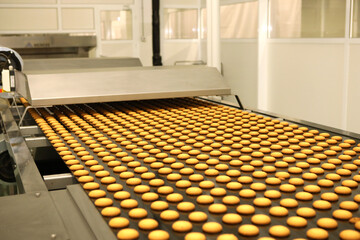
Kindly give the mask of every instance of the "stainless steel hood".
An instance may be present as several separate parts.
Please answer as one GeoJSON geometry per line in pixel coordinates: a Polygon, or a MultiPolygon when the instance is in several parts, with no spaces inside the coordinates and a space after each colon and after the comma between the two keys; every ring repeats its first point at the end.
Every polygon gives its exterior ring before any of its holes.
{"type": "Polygon", "coordinates": [[[203,66],[173,66],[171,67],[134,67],[91,69],[80,69],[82,70],[71,69],[58,71],[54,70],[36,72],[32,72],[23,78],[21,73],[17,74],[17,92],[27,99],[32,106],[36,107],[66,104],[74,104],[98,102],[124,101],[133,100],[199,96],[208,95],[226,95],[230,94],[230,89],[227,85],[219,72],[214,68],[203,66]]]}
{"type": "Polygon", "coordinates": [[[0,45],[8,47],[13,49],[17,51],[24,59],[31,58],[43,58],[76,57],[89,57],[89,52],[92,48],[96,47],[96,37],[94,33],[69,33],[67,34],[20,34],[4,35],[0,35],[0,45]]]}

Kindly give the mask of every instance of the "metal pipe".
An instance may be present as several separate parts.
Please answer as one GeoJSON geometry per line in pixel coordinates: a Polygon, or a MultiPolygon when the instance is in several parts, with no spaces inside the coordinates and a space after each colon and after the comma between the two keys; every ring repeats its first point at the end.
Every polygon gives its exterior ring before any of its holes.
{"type": "Polygon", "coordinates": [[[160,53],[160,21],[159,12],[160,4],[159,0],[152,0],[152,28],[153,42],[152,40],[153,46],[153,66],[162,66],[162,61],[160,53]]]}

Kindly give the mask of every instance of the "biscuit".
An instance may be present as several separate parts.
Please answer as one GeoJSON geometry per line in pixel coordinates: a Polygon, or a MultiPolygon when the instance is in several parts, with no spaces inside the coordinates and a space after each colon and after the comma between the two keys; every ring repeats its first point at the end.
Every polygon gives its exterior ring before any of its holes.
{"type": "Polygon", "coordinates": [[[292,227],[297,227],[299,228],[306,227],[307,223],[307,220],[304,218],[296,216],[292,216],[287,219],[287,224],[292,227]]]}
{"type": "Polygon", "coordinates": [[[260,225],[267,225],[271,223],[271,218],[268,216],[264,214],[257,214],[252,216],[251,221],[253,224],[260,225]]]}
{"type": "Polygon", "coordinates": [[[151,207],[152,210],[158,211],[162,211],[167,209],[169,205],[168,204],[167,202],[163,201],[154,201],[156,202],[152,202],[150,207],[151,207]]]}
{"type": "Polygon", "coordinates": [[[219,214],[227,212],[227,208],[224,204],[217,203],[210,205],[208,208],[208,209],[210,213],[219,214]]]}
{"type": "Polygon", "coordinates": [[[222,225],[216,222],[205,222],[207,223],[203,224],[202,229],[204,232],[214,234],[214,233],[218,233],[222,231],[222,225]]]}
{"type": "Polygon", "coordinates": [[[117,233],[117,238],[120,240],[130,240],[137,239],[139,236],[139,234],[137,230],[130,228],[126,228],[121,230],[117,233]]]}
{"type": "Polygon", "coordinates": [[[188,215],[189,220],[193,222],[203,222],[207,220],[208,218],[206,213],[200,211],[196,211],[191,213],[188,215]]]}
{"type": "Polygon", "coordinates": [[[136,208],[138,206],[138,202],[134,199],[126,199],[122,201],[121,200],[120,206],[123,208],[136,208]]]}
{"type": "Polygon", "coordinates": [[[147,192],[142,195],[142,200],[146,202],[152,202],[158,199],[159,197],[159,195],[153,192],[147,192]]]}
{"type": "Polygon", "coordinates": [[[189,212],[194,210],[195,209],[195,205],[193,203],[189,202],[182,202],[178,204],[177,207],[178,210],[184,212],[189,212]]]}
{"type": "Polygon", "coordinates": [[[222,218],[222,221],[227,224],[240,224],[242,221],[242,217],[240,215],[233,213],[229,213],[225,214],[222,218]]]}
{"type": "Polygon", "coordinates": [[[313,228],[309,229],[306,233],[306,236],[311,239],[327,239],[329,235],[327,231],[323,229],[319,228],[313,228]]]}
{"type": "Polygon", "coordinates": [[[131,210],[130,210],[128,214],[129,214],[129,217],[137,219],[145,218],[147,215],[148,214],[146,210],[142,208],[135,208],[131,210]]]}
{"type": "Polygon", "coordinates": [[[253,200],[253,204],[256,206],[261,207],[266,207],[270,206],[272,202],[271,201],[270,199],[266,198],[256,198],[253,200]]]}
{"type": "Polygon", "coordinates": [[[159,224],[158,223],[156,220],[148,218],[149,219],[143,219],[139,221],[138,226],[140,229],[147,230],[152,230],[158,227],[159,224]]]}
{"type": "Polygon", "coordinates": [[[122,200],[130,198],[130,196],[131,196],[129,192],[125,191],[119,191],[114,194],[114,198],[118,200],[122,200]]]}
{"type": "Polygon", "coordinates": [[[244,205],[239,205],[236,209],[237,212],[242,215],[250,215],[254,213],[255,212],[255,208],[253,206],[246,204],[242,204],[244,205]]]}
{"type": "Polygon", "coordinates": [[[138,185],[134,187],[134,192],[137,193],[142,194],[146,193],[150,191],[150,187],[146,185],[138,185]]]}
{"type": "Polygon", "coordinates": [[[297,215],[298,215],[305,218],[311,218],[315,216],[316,216],[316,211],[314,209],[306,207],[301,207],[296,210],[297,215]]]}
{"type": "Polygon", "coordinates": [[[341,231],[339,235],[340,238],[344,240],[356,239],[360,239],[360,233],[357,231],[349,229],[348,229],[341,231]]]}
{"type": "Polygon", "coordinates": [[[206,236],[202,233],[198,232],[192,232],[187,234],[186,233],[184,240],[206,240],[206,236]]]}
{"type": "Polygon", "coordinates": [[[192,230],[192,224],[190,222],[182,220],[179,220],[175,222],[172,225],[172,229],[177,232],[188,232],[192,230]]]}
{"type": "Polygon", "coordinates": [[[148,235],[148,239],[151,240],[168,240],[170,237],[169,233],[163,230],[155,230],[151,232],[148,235]]]}
{"type": "Polygon", "coordinates": [[[114,217],[118,215],[120,215],[121,211],[119,208],[115,207],[105,207],[101,212],[102,216],[107,217],[114,217]]]}
{"type": "Polygon", "coordinates": [[[102,190],[93,190],[89,192],[88,196],[91,198],[100,198],[106,196],[106,192],[102,190]]]}
{"type": "Polygon", "coordinates": [[[321,228],[328,229],[333,229],[337,228],[338,224],[337,221],[331,218],[321,218],[317,220],[317,226],[321,228]]]}
{"type": "Polygon", "coordinates": [[[270,215],[276,216],[279,217],[283,217],[288,215],[288,210],[286,208],[279,206],[273,206],[275,207],[271,207],[269,211],[270,215]]]}
{"type": "Polygon", "coordinates": [[[247,237],[255,236],[259,234],[259,228],[253,225],[249,224],[243,224],[245,225],[241,225],[238,229],[239,234],[247,237]]]}
{"type": "Polygon", "coordinates": [[[254,198],[256,196],[256,192],[254,190],[248,189],[241,189],[239,193],[240,197],[249,198],[254,198]]]}
{"type": "Polygon", "coordinates": [[[324,210],[326,210],[331,209],[332,205],[331,207],[331,203],[325,200],[317,200],[313,202],[313,207],[317,209],[324,210]]]}
{"type": "Polygon", "coordinates": [[[287,227],[280,225],[275,225],[271,227],[270,227],[269,231],[270,235],[274,236],[275,237],[286,237],[290,235],[290,231],[287,227]]]}
{"type": "Polygon", "coordinates": [[[121,217],[114,217],[116,218],[112,218],[109,222],[109,226],[113,228],[124,228],[128,226],[129,224],[129,220],[127,218],[121,217]]]}
{"type": "Polygon", "coordinates": [[[332,216],[337,219],[343,220],[347,220],[353,217],[352,213],[350,211],[341,209],[339,209],[334,211],[333,210],[332,216]]]}

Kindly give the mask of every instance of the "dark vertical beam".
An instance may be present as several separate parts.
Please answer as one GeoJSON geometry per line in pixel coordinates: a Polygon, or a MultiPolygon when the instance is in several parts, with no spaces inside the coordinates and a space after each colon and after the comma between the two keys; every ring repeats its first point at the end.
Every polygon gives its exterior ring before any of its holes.
{"type": "Polygon", "coordinates": [[[152,25],[153,53],[153,66],[162,66],[162,61],[160,53],[160,21],[159,12],[160,4],[159,0],[152,0],[152,25]]]}

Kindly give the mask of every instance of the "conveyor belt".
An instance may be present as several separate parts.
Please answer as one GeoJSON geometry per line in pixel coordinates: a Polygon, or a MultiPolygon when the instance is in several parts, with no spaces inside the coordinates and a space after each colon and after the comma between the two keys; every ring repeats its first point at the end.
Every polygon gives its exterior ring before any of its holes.
{"type": "MultiPolygon", "coordinates": [[[[99,185],[99,189],[104,191],[105,197],[112,200],[111,206],[121,209],[120,216],[129,219],[129,227],[139,233],[139,239],[147,239],[150,232],[160,229],[167,232],[172,239],[190,239],[190,232],[201,232],[208,239],[218,239],[225,234],[233,234],[238,238],[254,239],[271,236],[270,229],[276,225],[284,226],[289,230],[289,234],[284,233],[284,238],[305,238],[317,227],[317,221],[321,218],[334,218],[339,226],[334,229],[325,229],[329,239],[337,239],[347,234],[355,240],[360,232],[343,230],[354,230],[359,216],[358,204],[360,200],[358,191],[360,156],[360,147],[359,140],[329,134],[248,112],[189,98],[170,99],[60,106],[44,109],[30,110],[31,114],[77,178],[88,175],[99,185]],[[136,200],[138,207],[146,210],[148,219],[154,219],[159,225],[149,230],[140,229],[138,225],[141,220],[129,217],[130,208],[122,206],[123,199],[116,199],[116,193],[106,189],[108,185],[102,183],[103,178],[95,176],[100,172],[111,175],[116,183],[121,184],[124,191],[131,193],[126,198],[136,200]],[[286,221],[291,217],[299,215],[297,210],[305,207],[316,209],[316,216],[307,218],[307,226],[298,228],[289,226],[286,221]],[[153,210],[151,205],[155,201],[167,202],[169,210],[176,210],[180,217],[170,222],[161,218],[161,211],[153,210]],[[272,207],[285,205],[281,199],[296,199],[298,206],[285,208],[289,211],[282,216],[274,216],[268,213],[272,207]],[[263,226],[252,222],[252,217],[258,214],[271,216],[271,223],[263,226]],[[194,211],[202,211],[208,216],[204,222],[196,222],[189,220],[189,214],[194,211]],[[333,217],[334,211],[347,207],[344,201],[351,201],[350,205],[356,208],[344,211],[350,216],[340,215],[346,219],[338,219],[333,217]],[[191,225],[191,230],[181,232],[171,229],[177,221],[185,221],[191,225]],[[229,224],[223,222],[223,216],[230,213],[237,214],[227,216],[241,216],[241,223],[229,224]],[[239,233],[239,228],[250,223],[254,229],[260,230],[252,236],[250,231],[239,233]],[[195,210],[183,211],[177,209],[182,202],[188,202],[195,206],[195,210]],[[261,207],[253,200],[264,198],[271,199],[271,206],[261,207]],[[339,199],[335,201],[317,201],[325,198],[324,193],[335,193],[339,199]],[[211,213],[212,204],[218,204],[226,211],[221,213],[211,213]],[[154,194],[136,193],[138,185],[143,185],[154,194]],[[198,198],[203,195],[211,196],[209,204],[200,204],[198,198]],[[221,230],[213,233],[219,225],[215,223],[210,230],[202,229],[209,222],[220,223],[221,230]],[[251,210],[250,205],[255,207],[255,212],[246,214],[240,210],[241,206],[251,210]],[[299,200],[301,192],[308,192],[309,200],[299,200]],[[330,202],[330,209],[320,210],[317,203],[326,205],[330,202]],[[171,191],[166,193],[158,193],[162,190],[170,190],[159,186],[169,186],[171,191]],[[232,205],[226,200],[241,200],[232,205]],[[255,194],[246,198],[245,193],[255,194]],[[146,202],[145,196],[153,198],[146,202]],[[99,171],[93,171],[95,164],[99,171]]],[[[121,229],[113,228],[114,233],[120,239],[128,239],[129,235],[124,235],[121,229]]],[[[280,231],[274,231],[273,238],[280,238],[280,231]]],[[[104,217],[108,223],[112,217],[104,217]]],[[[97,198],[90,198],[95,204],[97,198]]],[[[316,236],[320,238],[321,228],[316,236]]],[[[86,190],[90,196],[94,192],[86,190]]]]}

